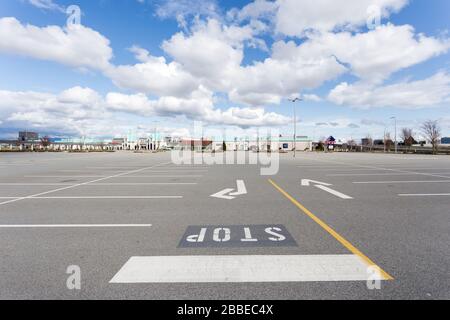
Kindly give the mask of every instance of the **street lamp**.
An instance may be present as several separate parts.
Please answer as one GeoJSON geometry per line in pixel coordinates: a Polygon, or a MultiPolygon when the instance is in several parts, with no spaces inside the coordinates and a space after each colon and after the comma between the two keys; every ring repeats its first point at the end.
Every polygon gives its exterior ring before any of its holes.
{"type": "Polygon", "coordinates": [[[296,110],[295,103],[303,101],[302,99],[297,97],[298,98],[293,99],[289,99],[293,104],[294,102],[294,158],[296,158],[296,147],[297,147],[296,143],[297,129],[296,110]]]}
{"type": "Polygon", "coordinates": [[[397,137],[397,119],[394,115],[393,117],[389,118],[394,120],[395,128],[395,153],[396,155],[398,150],[397,137]]]}
{"type": "Polygon", "coordinates": [[[154,125],[154,135],[152,140],[153,144],[153,151],[156,151],[157,147],[156,141],[157,139],[157,132],[158,128],[157,127],[159,122],[160,124],[160,121],[156,120],[153,121],[154,125]]]}

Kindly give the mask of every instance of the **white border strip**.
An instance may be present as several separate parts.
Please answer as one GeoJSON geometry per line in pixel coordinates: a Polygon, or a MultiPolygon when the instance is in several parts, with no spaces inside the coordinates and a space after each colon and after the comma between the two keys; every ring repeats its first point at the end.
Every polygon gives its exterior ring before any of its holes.
{"type": "Polygon", "coordinates": [[[10,229],[25,228],[135,228],[139,227],[146,228],[153,226],[150,224],[58,224],[52,225],[0,225],[0,229],[7,229],[12,228],[10,229]]]}
{"type": "Polygon", "coordinates": [[[445,193],[441,194],[400,194],[397,196],[404,197],[419,197],[436,196],[450,196],[450,193],[445,193]]]}
{"type": "MultiPolygon", "coordinates": [[[[54,197],[49,196],[45,197],[36,196],[32,197],[26,197],[25,199],[29,200],[33,200],[35,199],[39,200],[52,199],[109,199],[113,200],[120,199],[181,199],[184,197],[182,196],[52,196],[54,197]]],[[[19,197],[0,197],[0,199],[23,199],[25,198],[19,197]]]]}
{"type": "MultiPolygon", "coordinates": [[[[100,180],[102,180],[116,178],[194,178],[203,177],[203,175],[149,175],[129,176],[125,174],[130,174],[126,172],[119,176],[115,176],[111,177],[112,176],[96,175],[39,175],[23,176],[26,178],[104,178],[100,180]]],[[[93,184],[91,183],[85,183],[88,184],[93,184]]]]}
{"type": "MultiPolygon", "coordinates": [[[[88,185],[91,186],[135,186],[158,185],[197,185],[198,183],[193,182],[185,183],[173,182],[175,183],[157,182],[152,182],[150,183],[92,183],[88,185]]],[[[67,183],[0,183],[0,186],[70,186],[73,184],[67,183]]]]}
{"type": "Polygon", "coordinates": [[[297,282],[320,281],[366,281],[369,276],[367,264],[356,255],[297,255],[273,256],[269,255],[257,256],[235,255],[237,256],[181,256],[131,257],[109,283],[217,283],[266,282],[297,282]]]}
{"type": "Polygon", "coordinates": [[[450,183],[450,180],[432,180],[426,181],[423,180],[419,181],[377,181],[353,182],[353,184],[407,184],[426,183],[450,183]]]}
{"type": "Polygon", "coordinates": [[[117,174],[106,177],[101,178],[85,182],[79,183],[72,185],[51,190],[50,190],[36,194],[29,195],[24,197],[14,199],[2,202],[0,202],[0,205],[3,205],[31,198],[37,197],[56,192],[66,190],[93,183],[95,183],[109,179],[113,178],[120,177],[127,174],[132,174],[136,173],[141,172],[146,169],[148,169],[160,166],[167,164],[169,164],[169,162],[164,162],[166,163],[162,163],[151,166],[143,169],[135,170],[124,173],[117,174]]]}

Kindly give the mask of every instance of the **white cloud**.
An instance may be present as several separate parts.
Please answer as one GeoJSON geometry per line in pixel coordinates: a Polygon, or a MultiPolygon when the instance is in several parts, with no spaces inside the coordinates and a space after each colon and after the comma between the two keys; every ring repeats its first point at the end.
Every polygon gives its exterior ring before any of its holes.
{"type": "MultiPolygon", "coordinates": [[[[119,88],[130,90],[132,94],[110,93],[103,97],[91,89],[76,87],[56,95],[32,92],[2,92],[0,106],[2,119],[58,125],[58,120],[72,130],[86,130],[87,124],[93,124],[96,116],[102,119],[113,119],[116,114],[124,112],[140,116],[179,116],[204,121],[211,124],[246,127],[285,125],[290,119],[280,114],[266,112],[262,106],[269,104],[280,104],[283,99],[293,96],[302,96],[306,101],[319,102],[321,98],[312,94],[301,94],[306,90],[314,89],[347,73],[352,73],[360,79],[356,84],[342,83],[329,94],[329,100],[340,105],[354,105],[362,107],[383,106],[397,106],[411,108],[431,106],[448,99],[448,74],[442,73],[426,80],[381,86],[394,73],[449,51],[450,41],[446,38],[439,39],[415,33],[413,27],[388,24],[367,32],[354,30],[365,21],[366,7],[372,4],[381,5],[385,17],[406,5],[407,0],[362,0],[295,2],[304,11],[291,8],[294,2],[289,0],[270,1],[258,0],[239,10],[233,10],[228,13],[230,20],[225,21],[216,15],[218,11],[216,2],[208,2],[198,14],[210,17],[206,20],[196,17],[183,32],[178,32],[161,44],[166,56],[158,57],[135,45],[130,50],[138,61],[134,64],[112,65],[113,52],[108,38],[87,27],[62,28],[57,26],[41,27],[23,24],[14,18],[0,18],[0,51],[59,63],[73,67],[100,71],[119,88]],[[277,40],[269,51],[261,35],[270,29],[271,18],[280,33],[305,37],[300,41],[277,40]],[[255,47],[268,51],[268,58],[243,65],[245,47],[255,47]],[[233,107],[226,110],[217,109],[214,104],[218,94],[228,95],[228,101],[248,107],[233,107]],[[279,24],[279,18],[289,14],[283,26],[279,24]],[[13,114],[5,109],[7,101],[14,109],[13,114]],[[304,33],[312,28],[322,32],[304,33]],[[353,31],[335,30],[342,27],[353,31]]],[[[201,2],[175,1],[164,1],[157,12],[161,17],[176,16],[184,22],[186,16],[195,15],[196,7],[201,2]]],[[[356,127],[350,122],[344,125],[356,127]]]]}
{"type": "Polygon", "coordinates": [[[109,45],[109,40],[96,31],[81,25],[68,28],[63,28],[56,26],[39,27],[31,25],[23,25],[15,18],[7,17],[5,18],[0,18],[0,52],[4,52],[13,54],[17,54],[38,59],[53,61],[73,67],[85,67],[95,69],[104,69],[109,66],[109,62],[112,57],[112,50],[109,45]]]}
{"type": "Polygon", "coordinates": [[[443,40],[432,37],[427,37],[423,34],[415,35],[413,27],[407,25],[401,26],[396,26],[389,24],[366,33],[354,34],[349,32],[329,33],[314,36],[298,46],[293,41],[287,42],[280,41],[275,43],[273,57],[277,59],[290,59],[297,57],[303,57],[303,59],[311,59],[319,57],[333,57],[339,62],[350,68],[355,75],[369,82],[379,82],[389,77],[392,73],[422,62],[448,51],[450,44],[448,39],[443,40]]]}
{"type": "Polygon", "coordinates": [[[227,12],[227,15],[229,19],[241,21],[248,19],[274,18],[275,13],[276,13],[279,6],[277,2],[265,0],[255,0],[245,6],[241,9],[234,8],[227,12]]]}
{"type": "Polygon", "coordinates": [[[62,92],[57,95],[47,93],[29,92],[0,91],[0,115],[5,122],[4,125],[20,127],[24,124],[28,127],[40,130],[64,132],[70,134],[89,134],[99,136],[106,132],[108,135],[111,131],[111,114],[106,111],[103,105],[101,97],[94,91],[88,88],[75,87],[62,92]]]}
{"type": "Polygon", "coordinates": [[[195,91],[187,98],[181,98],[170,96],[166,96],[153,100],[142,94],[129,95],[112,92],[103,97],[91,88],[74,87],[57,94],[29,92],[0,91],[0,118],[4,120],[4,124],[29,127],[47,131],[54,130],[61,132],[83,135],[87,134],[95,136],[115,135],[119,132],[126,132],[123,128],[131,125],[122,113],[132,114],[145,117],[154,116],[175,118],[179,117],[189,120],[200,120],[210,125],[219,125],[244,127],[257,126],[266,127],[283,125],[291,120],[287,117],[274,113],[267,113],[262,109],[230,108],[226,110],[217,109],[214,105],[214,96],[212,92],[202,87],[195,91]]]}
{"type": "Polygon", "coordinates": [[[448,73],[440,72],[435,75],[427,79],[415,81],[406,81],[396,84],[381,86],[375,86],[359,83],[351,85],[347,83],[342,83],[332,90],[329,95],[329,100],[339,105],[345,105],[362,108],[385,107],[390,107],[408,109],[416,109],[434,107],[450,102],[450,76],[448,73]]]}
{"type": "Polygon", "coordinates": [[[251,38],[251,31],[242,29],[228,28],[223,28],[219,21],[212,19],[205,24],[199,24],[193,34],[189,36],[182,33],[177,33],[169,40],[164,42],[162,46],[165,51],[177,61],[182,64],[185,69],[193,75],[199,78],[207,79],[212,87],[222,88],[227,85],[226,81],[230,78],[230,76],[240,65],[243,58],[242,41],[251,38]]]}
{"type": "Polygon", "coordinates": [[[151,116],[184,115],[195,118],[200,117],[206,112],[213,109],[213,96],[211,92],[201,87],[199,90],[192,93],[189,97],[183,98],[179,98],[172,96],[165,96],[155,100],[150,100],[145,94],[138,94],[130,95],[118,93],[108,93],[106,97],[106,104],[110,110],[132,113],[144,116],[151,116]]]}
{"type": "Polygon", "coordinates": [[[306,101],[317,102],[321,102],[322,100],[322,98],[314,94],[305,94],[301,96],[303,97],[302,98],[306,101]]]}
{"type": "Polygon", "coordinates": [[[188,29],[189,22],[188,20],[192,18],[203,17],[216,18],[216,19],[220,18],[220,10],[219,6],[215,0],[156,0],[156,14],[161,18],[175,18],[177,21],[180,27],[186,30],[188,29]]]}
{"type": "Polygon", "coordinates": [[[330,57],[305,58],[299,55],[288,59],[268,58],[263,62],[259,62],[241,69],[239,73],[233,80],[233,87],[230,92],[230,100],[251,105],[279,104],[283,98],[287,98],[296,94],[305,89],[311,89],[322,85],[325,81],[330,80],[344,73],[347,70],[330,57]]]}
{"type": "Polygon", "coordinates": [[[52,0],[28,0],[29,3],[38,8],[42,9],[51,10],[55,10],[64,11],[64,8],[56,3],[52,0]]]}
{"type": "Polygon", "coordinates": [[[321,0],[309,1],[287,0],[278,0],[277,3],[279,8],[276,17],[276,31],[285,35],[292,36],[304,36],[306,31],[311,29],[326,32],[341,28],[348,29],[353,29],[366,23],[368,16],[367,10],[371,6],[378,6],[383,17],[389,17],[390,14],[398,11],[408,3],[408,0],[321,0]]]}
{"type": "MultiPolygon", "coordinates": [[[[231,101],[252,106],[259,106],[270,103],[279,104],[283,97],[298,93],[303,89],[317,87],[327,80],[332,79],[346,71],[332,56],[306,57],[294,54],[287,58],[283,57],[268,58],[263,62],[257,62],[248,66],[241,66],[244,55],[243,48],[246,42],[254,39],[255,33],[253,29],[249,27],[223,26],[218,20],[210,19],[207,23],[197,25],[191,35],[179,33],[163,43],[163,49],[182,65],[185,70],[201,80],[202,84],[212,90],[228,93],[231,101]]],[[[273,56],[279,48],[275,46],[273,56]]]]}
{"type": "Polygon", "coordinates": [[[199,85],[199,81],[194,78],[191,74],[183,70],[180,64],[176,62],[167,63],[165,57],[156,57],[152,56],[144,49],[138,47],[134,47],[130,50],[135,53],[137,59],[141,62],[134,65],[128,65],[112,66],[104,72],[118,87],[122,88],[131,89],[138,92],[156,95],[166,95],[185,96],[197,89],[199,85]]]}
{"type": "Polygon", "coordinates": [[[192,120],[200,120],[210,124],[217,124],[243,127],[258,126],[276,126],[283,125],[289,122],[290,118],[274,113],[267,113],[261,108],[256,109],[232,107],[226,110],[214,109],[214,97],[212,92],[202,87],[197,91],[193,92],[190,97],[186,98],[168,97],[162,97],[156,100],[150,100],[144,94],[129,95],[117,93],[109,93],[106,98],[106,104],[110,110],[132,113],[144,116],[155,116],[182,115],[192,120]]]}

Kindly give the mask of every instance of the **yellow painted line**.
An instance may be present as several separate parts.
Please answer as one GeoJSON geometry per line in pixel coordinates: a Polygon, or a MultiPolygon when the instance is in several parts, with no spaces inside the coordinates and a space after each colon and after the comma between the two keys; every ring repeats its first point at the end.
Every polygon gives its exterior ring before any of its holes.
{"type": "Polygon", "coordinates": [[[268,181],[282,194],[288,199],[303,212],[319,225],[331,235],[339,242],[351,252],[359,257],[369,266],[374,266],[378,268],[382,277],[386,280],[393,280],[394,278],[378,266],[369,258],[365,255],[348,241],[340,235],[323,221],[320,219],[290,195],[274,182],[273,180],[269,179],[268,181]]]}

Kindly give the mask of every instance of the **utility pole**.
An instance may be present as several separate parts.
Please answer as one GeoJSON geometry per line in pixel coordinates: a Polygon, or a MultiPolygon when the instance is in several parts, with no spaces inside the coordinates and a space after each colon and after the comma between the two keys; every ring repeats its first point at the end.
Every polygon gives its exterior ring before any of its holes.
{"type": "Polygon", "coordinates": [[[300,98],[296,98],[294,99],[290,99],[291,102],[294,103],[294,158],[296,158],[296,150],[297,144],[296,146],[297,128],[297,122],[296,107],[295,103],[297,102],[301,102],[303,100],[300,98]]]}
{"type": "Polygon", "coordinates": [[[157,126],[159,122],[160,121],[155,120],[153,121],[154,125],[154,135],[152,140],[153,144],[153,151],[156,151],[157,149],[157,130],[158,130],[157,126]]]}

